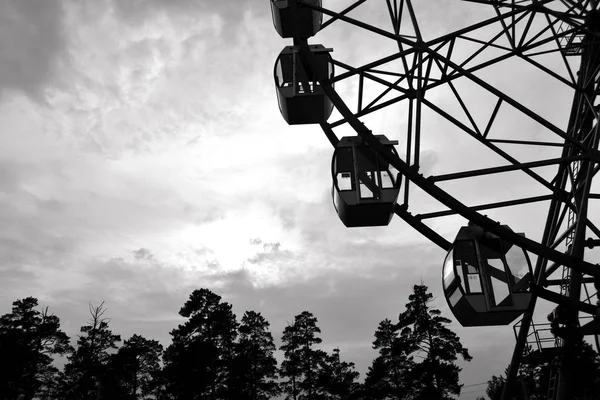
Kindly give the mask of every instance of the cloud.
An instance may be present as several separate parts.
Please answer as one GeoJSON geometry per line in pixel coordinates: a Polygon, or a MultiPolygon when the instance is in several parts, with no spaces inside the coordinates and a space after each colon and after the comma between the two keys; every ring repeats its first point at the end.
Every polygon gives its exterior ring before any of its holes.
{"type": "Polygon", "coordinates": [[[21,91],[37,101],[43,101],[44,92],[47,87],[55,83],[60,66],[66,61],[67,55],[65,51],[65,34],[63,30],[63,2],[56,0],[50,0],[41,2],[34,0],[5,0],[0,5],[0,72],[0,100],[6,97],[8,91],[21,91]]]}
{"type": "Polygon", "coordinates": [[[139,250],[133,251],[134,257],[137,260],[148,260],[153,258],[153,257],[149,250],[144,248],[140,248],[139,250]]]}
{"type": "Polygon", "coordinates": [[[263,241],[259,238],[251,238],[250,240],[250,244],[255,245],[260,245],[262,242],[263,241]]]}
{"type": "Polygon", "coordinates": [[[242,5],[238,3],[230,2],[197,1],[191,0],[119,0],[114,2],[114,7],[121,16],[129,20],[139,21],[152,15],[153,13],[164,12],[177,15],[195,15],[216,13],[220,15],[225,19],[230,30],[235,30],[236,23],[243,17],[243,13],[249,9],[256,11],[266,10],[267,15],[270,7],[260,0],[253,0],[247,1],[242,5]]]}
{"type": "Polygon", "coordinates": [[[267,243],[263,244],[263,251],[246,260],[251,264],[259,264],[277,259],[288,257],[292,254],[290,251],[282,251],[280,248],[282,244],[278,243],[267,243]]]}

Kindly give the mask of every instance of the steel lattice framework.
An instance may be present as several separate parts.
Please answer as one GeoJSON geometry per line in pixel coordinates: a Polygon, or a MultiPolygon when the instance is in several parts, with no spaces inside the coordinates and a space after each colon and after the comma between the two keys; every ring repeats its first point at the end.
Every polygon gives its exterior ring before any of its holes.
{"type": "MultiPolygon", "coordinates": [[[[315,76],[338,112],[337,119],[319,124],[334,148],[339,141],[336,130],[350,128],[400,172],[404,178],[402,193],[395,208],[396,215],[441,248],[448,250],[452,244],[435,229],[437,221],[448,217],[459,216],[521,247],[536,256],[534,273],[529,283],[533,298],[519,325],[519,332],[508,376],[509,383],[515,379],[531,324],[537,297],[553,302],[567,310],[565,329],[578,330],[583,324],[579,314],[598,316],[598,283],[600,279],[600,266],[588,256],[585,249],[600,245],[600,231],[592,205],[600,196],[592,181],[600,169],[598,120],[600,84],[600,14],[598,0],[465,0],[489,11],[489,16],[467,26],[433,38],[426,38],[411,0],[382,0],[378,3],[392,22],[386,27],[363,20],[360,9],[368,0],[359,0],[336,12],[306,0],[288,0],[293,11],[299,5],[319,11],[326,17],[321,26],[321,32],[338,23],[374,35],[395,46],[387,55],[353,66],[334,58],[335,77],[315,76]],[[569,96],[569,104],[562,105],[550,98],[543,102],[549,107],[572,107],[561,112],[566,117],[558,121],[526,98],[509,92],[511,77],[506,71],[507,86],[492,82],[488,70],[501,77],[505,73],[504,64],[517,60],[560,88],[561,97],[569,96]],[[445,122],[447,129],[469,138],[475,152],[489,154],[457,171],[434,173],[425,148],[435,135],[425,130],[429,118],[445,122]],[[381,145],[367,125],[367,119],[386,111],[397,115],[402,110],[401,132],[404,154],[398,157],[381,145]],[[509,190],[509,197],[501,201],[490,201],[472,204],[470,195],[462,195],[458,188],[475,187],[485,178],[491,182],[504,175],[528,182],[523,190],[509,190]],[[501,225],[513,206],[536,205],[547,210],[536,239],[525,238],[501,225]],[[338,88],[346,82],[357,94],[349,101],[344,101],[338,88]],[[484,112],[480,103],[472,101],[472,91],[482,94],[490,108],[484,112]],[[507,129],[507,118],[517,120],[517,128],[507,129]]],[[[577,341],[568,337],[555,343],[565,350],[556,395],[561,399],[570,398],[570,366],[575,361],[569,358],[577,341]]],[[[295,36],[294,43],[307,70],[317,63],[305,40],[295,36]]],[[[600,332],[595,321],[585,325],[587,334],[600,332]]],[[[511,385],[507,384],[503,399],[509,399],[511,385]]],[[[520,92],[544,91],[538,86],[520,92]]],[[[550,90],[549,96],[560,96],[550,90]]],[[[594,335],[598,350],[598,335],[594,335]]]]}

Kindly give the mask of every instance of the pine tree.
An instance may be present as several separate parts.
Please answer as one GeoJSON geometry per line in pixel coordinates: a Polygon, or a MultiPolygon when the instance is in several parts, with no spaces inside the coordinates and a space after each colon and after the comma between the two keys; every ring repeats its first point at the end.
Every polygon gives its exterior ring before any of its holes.
{"type": "Polygon", "coordinates": [[[487,383],[486,393],[488,397],[492,400],[500,400],[505,383],[505,379],[503,375],[497,376],[493,375],[487,383]]]}
{"type": "Polygon", "coordinates": [[[269,323],[261,314],[253,311],[247,311],[242,318],[241,324],[239,328],[239,340],[235,347],[235,356],[232,365],[230,384],[230,397],[251,400],[267,400],[280,393],[277,381],[277,361],[274,356],[275,347],[272,336],[269,330],[269,323]]]}
{"type": "Polygon", "coordinates": [[[353,398],[357,395],[360,385],[354,381],[359,378],[359,373],[354,370],[355,364],[350,362],[341,361],[339,348],[335,348],[332,354],[322,358],[320,372],[318,380],[318,386],[323,388],[326,394],[326,399],[337,400],[344,400],[353,398]]]}
{"type": "Polygon", "coordinates": [[[104,317],[106,310],[103,302],[98,306],[88,305],[91,316],[89,323],[80,328],[81,335],[79,335],[75,352],[68,357],[69,361],[65,366],[64,371],[67,379],[66,385],[63,389],[63,396],[67,398],[95,400],[102,396],[103,390],[108,372],[108,365],[111,350],[117,349],[116,343],[121,341],[120,335],[113,334],[109,327],[109,319],[104,317]]]}
{"type": "Polygon", "coordinates": [[[460,369],[455,363],[459,354],[466,362],[472,359],[467,349],[463,347],[457,335],[446,327],[450,320],[442,316],[440,311],[430,307],[433,296],[424,284],[413,286],[414,292],[409,297],[409,301],[406,305],[406,310],[400,314],[397,328],[403,341],[411,346],[414,354],[422,358],[422,362],[415,364],[413,371],[412,385],[417,391],[417,399],[452,399],[451,395],[459,395],[461,387],[459,383],[459,375],[460,369]]]}
{"type": "Polygon", "coordinates": [[[225,302],[221,302],[221,297],[207,289],[199,289],[194,291],[179,312],[181,316],[188,319],[184,324],[171,331],[172,343],[166,350],[164,356],[165,364],[163,374],[167,387],[167,391],[173,396],[179,399],[192,399],[200,397],[214,399],[227,397],[227,384],[234,354],[234,342],[237,336],[238,324],[231,305],[225,302]]]}
{"type": "Polygon", "coordinates": [[[289,395],[285,398],[296,400],[300,398],[308,400],[314,400],[321,396],[322,389],[318,387],[317,382],[320,362],[325,353],[312,347],[323,341],[315,335],[321,332],[317,325],[317,319],[311,312],[304,311],[300,314],[295,316],[294,323],[286,327],[283,332],[282,341],[283,343],[280,349],[284,351],[284,359],[280,371],[280,375],[288,379],[283,382],[283,391],[289,395]]]}
{"type": "MultiPolygon", "coordinates": [[[[160,371],[160,367],[159,363],[163,350],[162,344],[155,340],[149,340],[135,333],[131,338],[125,341],[123,346],[112,356],[109,365],[111,382],[112,398],[116,398],[122,396],[131,399],[143,398],[155,392],[157,384],[157,378],[160,371]]],[[[105,389],[104,393],[108,393],[105,389]]]]}
{"type": "Polygon", "coordinates": [[[410,354],[414,347],[410,342],[403,341],[399,338],[396,325],[389,319],[385,319],[379,325],[375,335],[375,339],[373,343],[373,348],[379,351],[378,357],[374,360],[372,365],[369,369],[365,382],[365,387],[371,397],[375,399],[386,399],[390,398],[400,400],[405,398],[409,392],[411,387],[409,379],[409,373],[414,367],[414,362],[410,354]]]}
{"type": "Polygon", "coordinates": [[[48,307],[40,311],[35,309],[38,305],[38,299],[31,297],[13,302],[12,312],[0,317],[0,392],[5,399],[14,399],[18,398],[28,400],[38,396],[47,396],[54,391],[52,384],[57,378],[59,372],[52,364],[54,355],[63,356],[72,351],[68,336],[60,329],[60,322],[58,317],[48,313],[48,307]]]}

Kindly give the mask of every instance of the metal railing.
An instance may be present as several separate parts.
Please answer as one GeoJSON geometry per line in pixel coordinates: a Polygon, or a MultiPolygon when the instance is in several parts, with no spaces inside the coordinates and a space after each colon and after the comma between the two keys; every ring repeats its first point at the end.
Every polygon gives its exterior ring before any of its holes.
{"type": "MultiPolygon", "coordinates": [[[[557,347],[557,339],[551,332],[551,323],[536,324],[532,321],[530,326],[530,330],[527,336],[526,343],[527,347],[531,347],[532,351],[538,350],[541,351],[546,348],[557,347]]],[[[513,330],[516,338],[517,336],[517,332],[520,328],[521,324],[521,319],[513,326],[513,330]]]]}
{"type": "MultiPolygon", "coordinates": [[[[530,326],[530,330],[527,336],[526,345],[531,347],[532,351],[539,350],[540,352],[544,349],[548,348],[561,347],[563,343],[561,338],[554,336],[551,331],[551,324],[549,323],[535,324],[533,320],[530,326]]],[[[579,317],[579,326],[591,321],[595,317],[586,315],[579,317]]],[[[521,319],[512,327],[516,338],[521,325],[521,319]]]]}

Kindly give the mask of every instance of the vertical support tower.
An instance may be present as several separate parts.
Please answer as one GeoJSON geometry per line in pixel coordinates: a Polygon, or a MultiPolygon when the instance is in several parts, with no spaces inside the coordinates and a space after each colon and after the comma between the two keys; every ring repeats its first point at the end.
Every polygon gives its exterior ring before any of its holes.
{"type": "MultiPolygon", "coordinates": [[[[594,10],[586,15],[585,26],[588,32],[583,36],[579,49],[581,56],[580,68],[578,73],[577,88],[574,99],[567,133],[582,144],[591,149],[598,149],[599,136],[598,127],[598,107],[596,103],[599,91],[600,73],[600,42],[598,38],[600,31],[600,11],[594,10]]],[[[570,254],[580,260],[584,260],[588,214],[588,201],[593,177],[595,173],[595,164],[588,159],[572,162],[566,172],[571,183],[571,202],[573,207],[569,209],[569,233],[567,244],[570,254]]],[[[579,328],[579,311],[575,308],[566,308],[563,320],[558,322],[564,325],[561,337],[564,350],[559,372],[557,400],[566,400],[573,397],[573,373],[576,361],[575,356],[583,338],[579,328]]],[[[560,292],[573,301],[580,302],[584,274],[564,265],[560,292]]],[[[565,147],[565,157],[580,155],[581,149],[574,147],[565,147]]]]}

